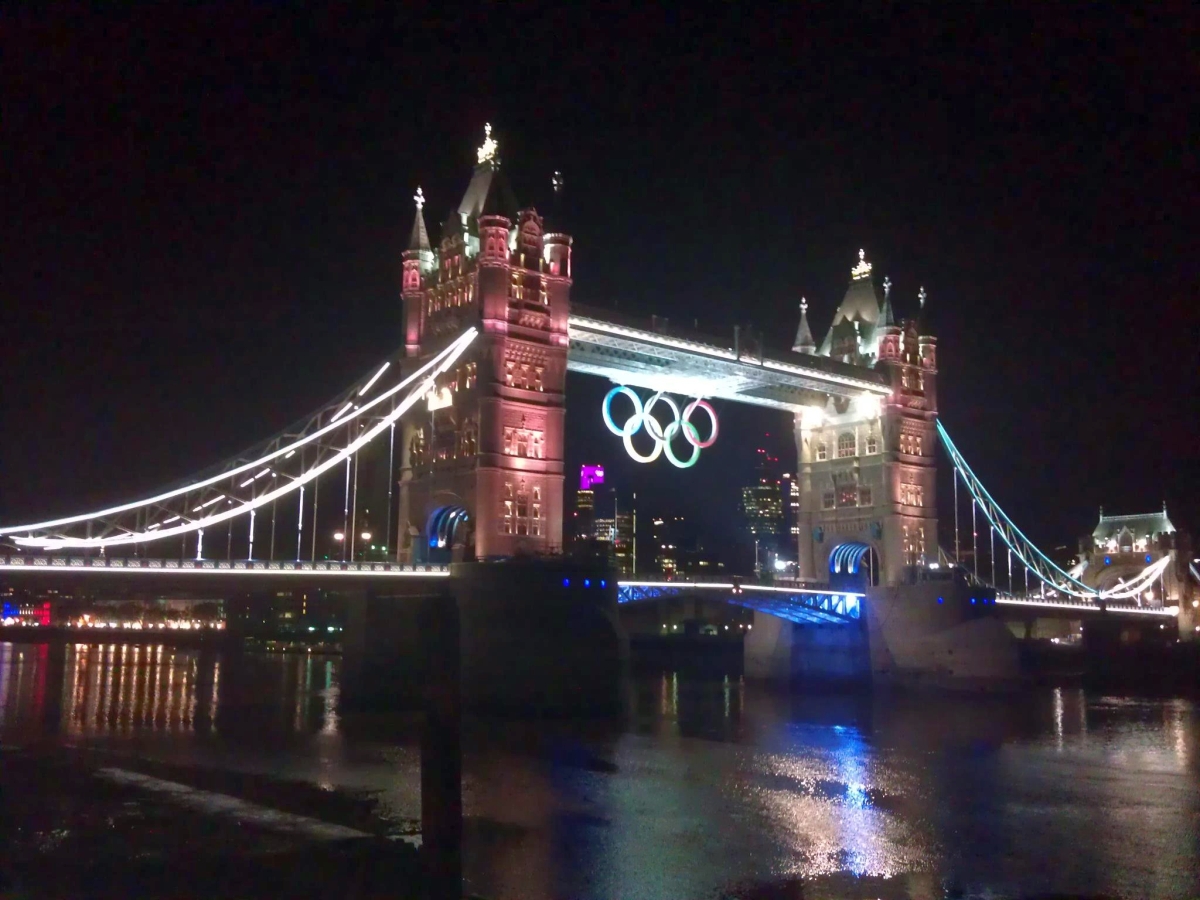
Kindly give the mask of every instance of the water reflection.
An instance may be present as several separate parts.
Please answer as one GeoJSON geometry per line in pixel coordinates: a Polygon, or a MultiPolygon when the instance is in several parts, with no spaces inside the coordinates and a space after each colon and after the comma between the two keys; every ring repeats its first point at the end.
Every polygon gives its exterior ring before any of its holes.
{"type": "Polygon", "coordinates": [[[280,733],[338,735],[338,662],[335,658],[279,654],[226,660],[215,652],[158,645],[117,644],[17,645],[0,643],[0,736],[9,740],[56,733],[71,739],[144,735],[216,735],[228,728],[234,735],[249,730],[280,733]],[[223,684],[231,667],[238,676],[236,684],[223,684]]]}
{"type": "MultiPolygon", "coordinates": [[[[604,723],[468,721],[464,738],[467,871],[471,891],[485,896],[539,898],[841,897],[935,898],[1063,894],[1178,898],[1200,897],[1200,711],[1192,703],[1108,697],[1067,688],[1013,697],[779,694],[733,674],[705,677],[670,671],[632,680],[628,719],[604,723]]],[[[272,775],[370,795],[397,832],[412,831],[419,816],[419,755],[411,722],[398,717],[342,718],[338,658],[301,655],[225,655],[159,646],[100,644],[55,647],[0,644],[0,742],[57,734],[72,742],[91,741],[183,762],[272,775]]]]}

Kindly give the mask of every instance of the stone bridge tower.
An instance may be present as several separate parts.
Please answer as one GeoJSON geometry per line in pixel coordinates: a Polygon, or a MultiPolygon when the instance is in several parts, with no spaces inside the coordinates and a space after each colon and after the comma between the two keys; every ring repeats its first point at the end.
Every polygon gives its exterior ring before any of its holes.
{"type": "MultiPolygon", "coordinates": [[[[488,125],[466,193],[446,221],[438,249],[430,247],[423,216],[424,197],[418,190],[416,218],[403,264],[402,294],[405,314],[406,351],[413,364],[439,351],[471,324],[481,333],[456,369],[444,375],[418,416],[408,417],[399,439],[399,558],[403,561],[432,562],[550,552],[562,547],[564,393],[568,345],[567,326],[571,277],[571,237],[555,230],[533,207],[519,206],[501,170],[498,146],[488,125]]],[[[563,184],[556,173],[552,187],[557,194],[563,184]]]]}
{"type": "MultiPolygon", "coordinates": [[[[870,264],[861,250],[847,291],[819,348],[814,344],[804,305],[794,352],[818,355],[887,373],[893,393],[881,402],[872,397],[830,399],[796,416],[801,521],[799,555],[801,576],[821,580],[866,573],[874,584],[896,584],[906,579],[911,567],[937,560],[936,463],[937,366],[935,337],[923,333],[922,316],[897,323],[892,313],[890,280],[884,279],[882,298],[875,291],[870,264]]],[[[923,313],[925,293],[922,287],[918,300],[923,313]]]]}

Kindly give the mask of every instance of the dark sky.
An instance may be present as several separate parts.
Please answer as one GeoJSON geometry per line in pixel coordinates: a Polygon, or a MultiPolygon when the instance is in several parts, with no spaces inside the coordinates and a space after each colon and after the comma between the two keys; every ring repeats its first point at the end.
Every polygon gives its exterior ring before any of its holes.
{"type": "MultiPolygon", "coordinates": [[[[494,124],[508,174],[523,202],[542,202],[552,168],[564,170],[575,238],[575,300],[691,320],[719,333],[752,321],[783,344],[791,340],[799,296],[807,295],[818,335],[829,324],[859,246],[892,282],[899,315],[914,313],[919,284],[929,291],[929,320],[940,341],[942,420],[998,501],[1040,543],[1065,543],[1092,526],[1098,504],[1112,511],[1154,510],[1166,498],[1177,526],[1198,529],[1197,340],[1196,13],[1183,4],[1123,12],[1045,3],[987,19],[959,8],[944,16],[902,4],[860,8],[842,16],[731,4],[719,18],[648,10],[520,15],[499,4],[478,19],[471,4],[448,4],[455,19],[368,17],[225,7],[111,15],[1,13],[0,294],[4,310],[0,520],[11,522],[130,497],[218,460],[322,403],[402,342],[398,276],[417,184],[424,186],[433,229],[464,191],[485,120],[494,124]]],[[[594,457],[659,508],[708,509],[719,532],[761,432],[787,427],[777,413],[725,408],[722,441],[691,471],[660,465],[637,471],[598,421],[603,386],[572,375],[569,462],[594,457]]]]}

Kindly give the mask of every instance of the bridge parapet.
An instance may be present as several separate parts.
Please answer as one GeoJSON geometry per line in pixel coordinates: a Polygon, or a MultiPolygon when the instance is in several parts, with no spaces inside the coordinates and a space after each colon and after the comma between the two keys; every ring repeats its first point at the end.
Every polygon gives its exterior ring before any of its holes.
{"type": "Polygon", "coordinates": [[[450,575],[449,567],[433,565],[411,565],[387,562],[296,561],[260,560],[206,560],[109,557],[36,556],[0,556],[0,573],[41,572],[110,572],[114,574],[142,572],[160,574],[173,572],[216,575],[226,574],[251,575],[258,573],[269,575],[338,575],[398,577],[408,576],[445,577],[450,575]]]}
{"type": "Polygon", "coordinates": [[[792,588],[745,584],[733,582],[655,582],[621,581],[618,585],[618,603],[623,604],[686,596],[708,596],[725,602],[772,615],[797,624],[848,624],[861,619],[864,594],[823,588],[792,588]]]}

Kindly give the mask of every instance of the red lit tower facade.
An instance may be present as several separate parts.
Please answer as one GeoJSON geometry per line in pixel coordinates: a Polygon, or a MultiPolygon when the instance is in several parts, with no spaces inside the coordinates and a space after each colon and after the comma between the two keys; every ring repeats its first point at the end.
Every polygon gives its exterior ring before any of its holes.
{"type": "Polygon", "coordinates": [[[465,196],[449,216],[436,251],[429,243],[423,217],[423,197],[418,191],[416,219],[403,263],[402,287],[407,355],[416,362],[439,351],[472,324],[481,333],[455,369],[443,376],[420,415],[407,417],[399,434],[399,560],[407,562],[434,562],[556,552],[562,544],[564,394],[568,346],[567,327],[571,281],[571,237],[555,230],[533,207],[520,207],[500,169],[499,150],[489,127],[465,196]]]}

